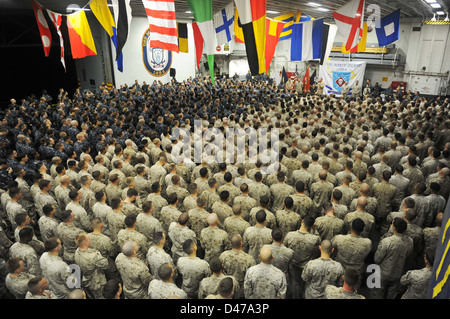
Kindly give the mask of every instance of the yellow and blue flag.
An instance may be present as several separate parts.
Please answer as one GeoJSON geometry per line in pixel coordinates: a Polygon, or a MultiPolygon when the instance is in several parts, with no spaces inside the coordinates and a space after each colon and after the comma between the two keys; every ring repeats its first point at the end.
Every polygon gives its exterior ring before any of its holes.
{"type": "Polygon", "coordinates": [[[294,23],[303,22],[312,20],[312,17],[305,15],[301,12],[298,9],[295,15],[294,11],[274,18],[274,20],[286,22],[285,23],[283,30],[279,39],[279,41],[290,39],[291,39],[292,31],[292,27],[294,23]]]}
{"type": "Polygon", "coordinates": [[[450,200],[445,210],[442,222],[442,225],[438,241],[438,243],[434,260],[432,275],[428,292],[428,299],[450,299],[450,282],[449,278],[450,272],[450,200]]]}

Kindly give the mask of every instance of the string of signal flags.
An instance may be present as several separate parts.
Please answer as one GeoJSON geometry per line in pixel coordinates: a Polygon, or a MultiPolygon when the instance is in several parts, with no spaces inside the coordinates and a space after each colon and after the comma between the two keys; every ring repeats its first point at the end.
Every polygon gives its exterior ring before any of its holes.
{"type": "MultiPolygon", "coordinates": [[[[325,23],[323,18],[315,18],[305,15],[299,10],[287,13],[272,19],[267,17],[266,10],[267,0],[235,0],[213,15],[212,0],[185,0],[194,18],[192,24],[197,70],[203,53],[207,56],[211,79],[214,84],[214,56],[216,47],[234,40],[239,43],[244,43],[250,71],[253,76],[267,73],[274,56],[277,44],[281,41],[290,41],[290,61],[319,61],[321,65],[329,57],[336,34],[339,33],[345,40],[342,46],[342,53],[365,51],[367,35],[369,26],[364,20],[365,0],[350,0],[333,13],[335,24],[325,23]]],[[[56,30],[60,40],[61,54],[61,63],[65,69],[64,40],[60,25],[66,23],[71,53],[74,60],[98,54],[85,11],[89,9],[107,33],[114,45],[117,68],[122,73],[124,68],[123,49],[131,31],[132,12],[129,0],[104,0],[91,0],[82,8],[72,13],[63,14],[46,9],[36,0],[31,0],[41,38],[45,56],[49,56],[52,40],[48,19],[56,30]]],[[[142,0],[148,20],[150,33],[149,40],[149,48],[160,48],[178,53],[188,53],[188,40],[187,23],[177,22],[174,0],[142,0]]],[[[375,30],[380,48],[399,39],[400,19],[400,8],[377,21],[375,30]]]]}

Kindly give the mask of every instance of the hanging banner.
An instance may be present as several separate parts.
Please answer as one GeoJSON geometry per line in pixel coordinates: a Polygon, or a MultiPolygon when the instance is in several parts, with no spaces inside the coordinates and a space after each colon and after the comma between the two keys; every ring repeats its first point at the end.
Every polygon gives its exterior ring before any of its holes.
{"type": "Polygon", "coordinates": [[[324,93],[327,94],[341,95],[341,90],[343,85],[347,82],[347,84],[350,89],[348,95],[353,95],[353,89],[357,80],[361,86],[363,83],[366,65],[366,62],[357,62],[335,61],[327,61],[322,65],[320,65],[319,72],[319,77],[323,79],[325,86],[324,93]]]}

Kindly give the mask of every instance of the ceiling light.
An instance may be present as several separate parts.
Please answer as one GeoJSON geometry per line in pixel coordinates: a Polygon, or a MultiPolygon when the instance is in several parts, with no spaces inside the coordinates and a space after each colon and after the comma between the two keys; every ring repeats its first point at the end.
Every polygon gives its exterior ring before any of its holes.
{"type": "Polygon", "coordinates": [[[445,12],[443,11],[437,11],[436,14],[439,15],[445,15],[445,12]]]}
{"type": "Polygon", "coordinates": [[[271,14],[279,14],[280,12],[279,11],[267,10],[266,13],[271,14]]]}
{"type": "Polygon", "coordinates": [[[438,3],[432,3],[429,5],[433,8],[441,8],[441,5],[438,3]]]}
{"type": "Polygon", "coordinates": [[[189,11],[185,11],[185,13],[192,13],[192,12],[188,10],[189,11]]]}
{"type": "Polygon", "coordinates": [[[307,4],[311,6],[318,7],[322,6],[321,5],[321,4],[313,2],[308,2],[307,4]]]}
{"type": "Polygon", "coordinates": [[[325,12],[329,11],[329,9],[320,7],[316,9],[316,10],[320,11],[325,12]]]}
{"type": "Polygon", "coordinates": [[[425,2],[430,3],[428,4],[432,3],[436,3],[438,1],[434,0],[425,0],[425,2]]]}

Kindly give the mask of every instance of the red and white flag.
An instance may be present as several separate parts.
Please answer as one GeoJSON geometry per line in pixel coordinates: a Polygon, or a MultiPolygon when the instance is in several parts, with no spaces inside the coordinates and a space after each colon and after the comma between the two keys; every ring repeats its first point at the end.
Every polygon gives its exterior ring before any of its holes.
{"type": "Polygon", "coordinates": [[[359,43],[360,39],[360,34],[362,34],[363,25],[364,17],[364,8],[365,0],[352,0],[346,4],[333,13],[334,18],[338,29],[338,33],[342,35],[346,40],[344,43],[346,51],[348,51],[359,43]]]}
{"type": "Polygon", "coordinates": [[[47,12],[50,18],[50,19],[55,27],[58,35],[59,35],[60,39],[60,43],[61,51],[60,53],[61,57],[61,62],[65,70],[66,70],[64,54],[64,42],[60,27],[61,27],[62,19],[62,15],[51,11],[47,9],[47,12]]]}
{"type": "Polygon", "coordinates": [[[153,48],[160,48],[179,53],[178,40],[178,35],[176,17],[174,0],[142,0],[145,8],[149,23],[150,37],[149,46],[153,48]]]}
{"type": "Polygon", "coordinates": [[[51,45],[52,39],[51,32],[48,25],[47,21],[44,15],[43,8],[40,4],[33,0],[32,5],[38,26],[44,50],[45,56],[48,57],[50,52],[51,45]]]}

